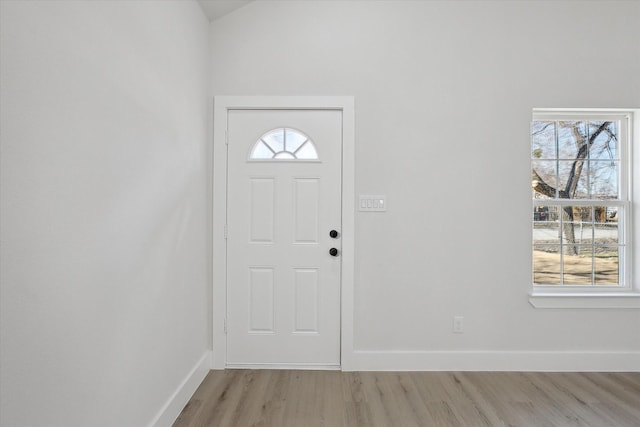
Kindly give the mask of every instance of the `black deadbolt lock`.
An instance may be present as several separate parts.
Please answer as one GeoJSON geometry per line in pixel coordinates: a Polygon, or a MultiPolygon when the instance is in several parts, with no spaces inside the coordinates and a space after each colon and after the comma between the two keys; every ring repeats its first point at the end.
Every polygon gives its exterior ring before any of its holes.
{"type": "Polygon", "coordinates": [[[331,230],[329,234],[331,238],[337,238],[339,234],[336,230],[331,230]]]}

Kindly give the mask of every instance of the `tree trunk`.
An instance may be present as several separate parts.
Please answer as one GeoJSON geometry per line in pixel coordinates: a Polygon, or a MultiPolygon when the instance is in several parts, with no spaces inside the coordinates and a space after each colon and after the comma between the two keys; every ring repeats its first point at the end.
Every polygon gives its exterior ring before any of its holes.
{"type": "Polygon", "coordinates": [[[564,239],[563,239],[565,251],[563,252],[567,255],[578,255],[578,249],[576,244],[575,235],[574,225],[573,220],[573,209],[572,205],[567,207],[563,208],[562,219],[563,221],[562,232],[564,235],[564,239]]]}

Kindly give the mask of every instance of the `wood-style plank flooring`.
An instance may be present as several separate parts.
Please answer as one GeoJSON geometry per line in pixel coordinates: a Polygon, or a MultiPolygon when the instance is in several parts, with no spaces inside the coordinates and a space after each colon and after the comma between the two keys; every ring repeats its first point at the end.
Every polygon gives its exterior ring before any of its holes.
{"type": "Polygon", "coordinates": [[[209,426],[272,426],[276,427],[339,426],[478,426],[543,426],[640,427],[640,373],[549,373],[487,372],[360,372],[265,370],[225,370],[210,372],[175,422],[174,427],[209,426]]]}

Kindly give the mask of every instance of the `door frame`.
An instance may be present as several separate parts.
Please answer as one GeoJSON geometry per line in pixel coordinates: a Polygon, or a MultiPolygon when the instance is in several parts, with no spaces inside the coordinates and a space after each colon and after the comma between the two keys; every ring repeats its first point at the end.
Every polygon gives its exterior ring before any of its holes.
{"type": "Polygon", "coordinates": [[[341,318],[340,327],[341,341],[340,358],[342,371],[352,371],[354,302],[355,213],[355,101],[353,96],[214,96],[212,196],[212,288],[211,313],[212,327],[212,369],[226,369],[227,346],[225,326],[227,314],[227,256],[225,232],[227,220],[227,134],[228,112],[232,110],[336,110],[342,112],[342,187],[341,210],[342,223],[341,238],[341,318]]]}

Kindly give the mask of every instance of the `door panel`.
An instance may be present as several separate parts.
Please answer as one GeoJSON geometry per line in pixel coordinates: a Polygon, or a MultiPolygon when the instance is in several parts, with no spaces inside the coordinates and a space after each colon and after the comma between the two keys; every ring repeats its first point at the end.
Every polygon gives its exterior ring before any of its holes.
{"type": "Polygon", "coordinates": [[[250,178],[251,197],[250,212],[250,243],[273,243],[273,238],[275,230],[274,218],[275,202],[274,198],[275,194],[275,178],[250,178]]]}
{"type": "Polygon", "coordinates": [[[319,276],[317,268],[296,268],[294,271],[294,280],[293,284],[295,291],[294,314],[295,312],[294,332],[301,333],[318,333],[318,284],[319,276]]]}
{"type": "Polygon", "coordinates": [[[320,180],[317,178],[294,178],[294,205],[293,209],[294,221],[294,244],[318,244],[319,222],[319,192],[320,180]]]}
{"type": "Polygon", "coordinates": [[[340,250],[340,240],[329,237],[329,230],[341,228],[341,176],[342,112],[335,110],[231,110],[228,114],[228,147],[227,228],[227,364],[231,366],[254,365],[280,365],[303,366],[315,365],[340,366],[340,257],[328,254],[331,247],[340,250]],[[256,161],[249,158],[256,153],[262,158],[256,161]],[[277,129],[296,129],[291,132],[277,129]],[[273,154],[274,160],[265,159],[273,154]]]}
{"type": "Polygon", "coordinates": [[[249,333],[274,333],[273,301],[274,285],[274,268],[263,268],[249,267],[249,297],[248,301],[249,305],[249,333]]]}

